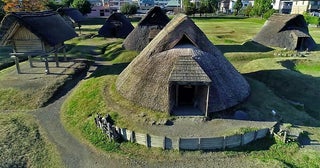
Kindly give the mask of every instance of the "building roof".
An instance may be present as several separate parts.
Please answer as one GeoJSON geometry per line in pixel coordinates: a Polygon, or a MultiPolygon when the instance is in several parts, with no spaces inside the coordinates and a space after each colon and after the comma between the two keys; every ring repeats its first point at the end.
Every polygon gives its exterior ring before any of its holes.
{"type": "Polygon", "coordinates": [[[6,45],[12,37],[15,32],[11,32],[18,30],[13,27],[19,26],[23,26],[25,27],[37,36],[43,41],[47,43],[52,46],[56,45],[65,41],[73,38],[77,36],[73,28],[68,25],[65,21],[58,13],[51,11],[45,11],[41,12],[16,12],[8,13],[4,18],[1,23],[0,28],[0,40],[1,38],[0,45],[6,45]]]}
{"type": "Polygon", "coordinates": [[[194,22],[185,15],[177,15],[174,19],[169,22],[161,31],[140,53],[126,68],[118,77],[116,84],[116,88],[123,96],[132,101],[146,107],[161,111],[168,111],[170,107],[169,101],[170,97],[168,92],[170,83],[175,82],[183,82],[210,85],[210,91],[208,107],[210,112],[214,112],[223,110],[233,106],[243,101],[250,94],[250,86],[244,78],[223,55],[220,50],[213,45],[205,35],[194,23],[194,22]]]}
{"type": "Polygon", "coordinates": [[[128,35],[134,28],[133,26],[127,18],[121,13],[113,13],[113,14],[109,16],[109,17],[104,24],[99,30],[98,32],[100,36],[107,37],[126,38],[128,35]]]}
{"type": "Polygon", "coordinates": [[[265,23],[258,34],[253,38],[253,41],[257,42],[264,45],[269,46],[285,48],[294,50],[298,47],[304,49],[309,48],[307,49],[312,49],[316,45],[309,33],[308,26],[304,19],[303,15],[297,14],[273,14],[265,23]],[[306,38],[304,41],[303,46],[297,46],[297,43],[294,43],[293,39],[291,36],[292,33],[298,37],[302,37],[306,38]]]}
{"type": "Polygon", "coordinates": [[[74,22],[78,23],[84,21],[86,19],[80,11],[76,8],[60,8],[56,11],[63,16],[64,15],[65,15],[71,18],[74,22]]]}
{"type": "Polygon", "coordinates": [[[156,6],[152,8],[151,8],[144,17],[140,20],[138,24],[135,28],[127,37],[124,41],[123,43],[123,47],[128,50],[135,50],[140,51],[157,35],[170,20],[167,15],[163,12],[161,8],[157,6],[156,6]]]}

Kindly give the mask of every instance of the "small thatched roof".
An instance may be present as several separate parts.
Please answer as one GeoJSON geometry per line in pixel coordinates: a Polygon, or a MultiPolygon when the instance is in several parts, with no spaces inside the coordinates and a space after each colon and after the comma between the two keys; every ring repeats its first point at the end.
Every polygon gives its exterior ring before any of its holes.
{"type": "Polygon", "coordinates": [[[233,106],[241,102],[249,95],[250,89],[248,83],[244,78],[227,60],[219,50],[210,42],[206,36],[194,23],[194,22],[185,15],[178,15],[172,20],[166,26],[127,67],[119,76],[116,83],[117,90],[125,97],[130,100],[141,105],[149,108],[166,112],[170,112],[172,108],[170,104],[170,88],[172,84],[188,84],[205,86],[210,85],[208,108],[208,112],[215,112],[223,110],[233,106]]]}
{"type": "Polygon", "coordinates": [[[78,23],[84,21],[86,19],[80,11],[76,8],[59,8],[57,11],[60,15],[65,16],[67,16],[71,18],[74,22],[78,23]]]}
{"type": "Polygon", "coordinates": [[[23,26],[40,38],[43,42],[44,41],[52,46],[62,43],[67,40],[71,39],[77,36],[73,28],[68,25],[65,21],[57,12],[49,11],[44,11],[42,12],[16,12],[8,13],[4,18],[1,23],[0,28],[0,40],[1,38],[0,44],[5,45],[9,42],[15,32],[11,32],[17,30],[16,26],[23,26]]]}
{"type": "Polygon", "coordinates": [[[300,50],[311,49],[316,46],[315,42],[312,38],[309,33],[308,26],[304,19],[303,15],[297,14],[273,14],[265,23],[260,32],[253,38],[253,42],[254,41],[267,46],[278,47],[294,50],[300,50]],[[297,39],[302,38],[299,40],[297,39]]]}
{"type": "Polygon", "coordinates": [[[143,50],[146,45],[163,29],[170,20],[167,15],[163,12],[161,8],[157,6],[151,8],[145,16],[139,22],[137,26],[127,37],[124,41],[123,43],[123,47],[128,50],[135,50],[139,51],[143,50]]]}
{"type": "Polygon", "coordinates": [[[119,13],[113,13],[113,14],[109,16],[109,17],[104,24],[100,29],[98,33],[102,36],[105,37],[111,37],[122,38],[126,38],[128,35],[134,28],[132,24],[130,22],[123,14],[119,13]]]}

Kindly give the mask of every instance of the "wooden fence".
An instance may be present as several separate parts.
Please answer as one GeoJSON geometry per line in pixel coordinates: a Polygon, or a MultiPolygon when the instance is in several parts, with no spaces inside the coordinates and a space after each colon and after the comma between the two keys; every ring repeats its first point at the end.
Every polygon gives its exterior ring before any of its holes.
{"type": "MultiPolygon", "coordinates": [[[[228,148],[232,148],[245,145],[253,141],[266,137],[270,133],[270,129],[266,128],[255,131],[245,133],[240,135],[236,135],[219,137],[172,137],[160,136],[142,133],[137,132],[133,131],[123,128],[116,127],[115,129],[120,136],[125,140],[143,145],[147,147],[158,147],[164,149],[188,150],[224,150],[228,148]]],[[[97,127],[103,128],[103,124],[96,120],[97,127]]]]}

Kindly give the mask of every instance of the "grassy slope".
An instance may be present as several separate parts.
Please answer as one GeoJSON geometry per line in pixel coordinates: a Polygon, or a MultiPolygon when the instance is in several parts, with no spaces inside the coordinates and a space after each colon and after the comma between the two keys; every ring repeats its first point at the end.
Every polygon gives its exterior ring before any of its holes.
{"type": "Polygon", "coordinates": [[[62,160],[58,157],[58,153],[54,146],[48,141],[45,134],[34,120],[33,117],[27,114],[19,113],[1,113],[0,118],[0,167],[62,167],[62,160]]]}

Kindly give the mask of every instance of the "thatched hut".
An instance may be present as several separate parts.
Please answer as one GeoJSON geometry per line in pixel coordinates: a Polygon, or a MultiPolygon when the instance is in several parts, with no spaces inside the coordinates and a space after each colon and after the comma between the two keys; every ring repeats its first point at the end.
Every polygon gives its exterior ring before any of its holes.
{"type": "Polygon", "coordinates": [[[86,18],[83,15],[77,8],[60,8],[56,11],[66,20],[66,22],[70,24],[73,28],[78,27],[80,31],[81,23],[81,22],[85,21],[86,18]]]}
{"type": "Polygon", "coordinates": [[[113,13],[113,14],[109,16],[109,17],[104,24],[99,30],[99,35],[104,37],[108,37],[113,38],[111,37],[118,38],[126,38],[128,35],[134,28],[133,26],[130,22],[123,14],[119,13],[113,13]]]}
{"type": "Polygon", "coordinates": [[[250,88],[247,82],[215,46],[210,42],[206,36],[194,23],[194,22],[185,15],[179,15],[172,19],[167,25],[126,68],[119,76],[116,83],[116,88],[123,96],[132,101],[148,108],[165,112],[173,113],[181,107],[190,107],[190,109],[197,109],[199,114],[207,116],[209,113],[221,111],[236,105],[243,101],[249,94],[250,88]]]}
{"type": "Polygon", "coordinates": [[[284,48],[291,50],[306,50],[306,49],[310,50],[316,46],[315,42],[309,33],[308,26],[304,19],[303,15],[297,14],[273,14],[265,23],[260,31],[253,39],[253,41],[257,42],[264,45],[268,46],[284,48]]]}
{"type": "Polygon", "coordinates": [[[13,45],[13,53],[10,54],[15,58],[18,73],[20,73],[19,64],[19,57],[29,56],[30,66],[32,66],[31,57],[34,56],[43,56],[46,60],[46,72],[49,73],[47,58],[51,53],[54,53],[56,58],[56,66],[59,66],[58,61],[57,52],[62,49],[64,49],[64,41],[71,39],[77,36],[73,28],[69,26],[61,16],[57,12],[49,11],[45,11],[41,12],[18,12],[8,13],[4,18],[1,23],[0,28],[0,45],[13,45]]]}
{"type": "Polygon", "coordinates": [[[163,29],[170,20],[167,15],[163,12],[161,8],[157,6],[151,8],[145,16],[139,22],[137,26],[127,37],[124,41],[123,43],[123,47],[128,50],[135,50],[139,51],[143,50],[146,45],[163,29]]]}

